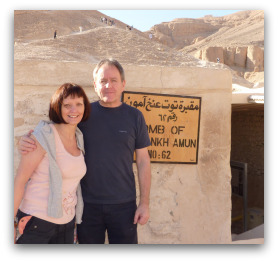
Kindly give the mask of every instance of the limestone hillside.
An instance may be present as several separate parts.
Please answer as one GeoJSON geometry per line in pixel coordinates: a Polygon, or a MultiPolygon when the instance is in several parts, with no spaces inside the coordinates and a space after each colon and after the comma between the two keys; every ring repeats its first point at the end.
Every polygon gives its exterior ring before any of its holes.
{"type": "Polygon", "coordinates": [[[151,30],[154,36],[151,41],[148,36],[150,32],[141,32],[135,28],[131,30],[127,29],[127,25],[116,19],[106,16],[95,10],[78,11],[62,10],[37,10],[31,11],[22,10],[14,12],[14,60],[21,60],[81,61],[91,63],[96,63],[104,57],[113,57],[117,59],[123,64],[154,65],[169,66],[195,66],[225,68],[231,70],[233,77],[233,82],[249,87],[253,87],[254,83],[263,85],[263,77],[264,15],[262,11],[246,11],[218,18],[209,16],[201,19],[192,19],[180,18],[154,26],[151,30]],[[102,22],[100,17],[105,17],[109,20],[114,20],[114,25],[102,22]],[[215,63],[215,57],[220,58],[220,63],[215,63]],[[52,37],[57,29],[57,38],[52,37]]]}
{"type": "Polygon", "coordinates": [[[217,57],[221,63],[223,63],[232,68],[237,75],[241,76],[254,83],[259,82],[263,85],[264,79],[264,11],[252,10],[254,11],[243,11],[233,14],[221,17],[206,16],[202,18],[197,19],[179,18],[153,26],[146,34],[153,33],[153,39],[165,45],[200,59],[213,62],[217,62],[217,57]]]}

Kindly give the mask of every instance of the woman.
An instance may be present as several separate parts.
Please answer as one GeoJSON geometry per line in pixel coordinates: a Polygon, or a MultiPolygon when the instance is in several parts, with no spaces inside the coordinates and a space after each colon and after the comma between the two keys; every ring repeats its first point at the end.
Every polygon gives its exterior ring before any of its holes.
{"type": "Polygon", "coordinates": [[[84,156],[83,135],[76,125],[80,122],[88,119],[90,111],[90,104],[84,90],[79,86],[74,84],[66,83],[59,88],[52,97],[49,109],[49,114],[50,122],[45,121],[41,121],[35,129],[31,136],[35,140],[37,148],[32,152],[26,155],[22,155],[14,183],[14,217],[18,217],[18,230],[21,235],[18,239],[16,243],[21,244],[69,244],[74,242],[74,236],[75,216],[76,218],[76,223],[81,223],[81,219],[83,210],[83,204],[79,182],[81,178],[85,175],[86,167],[84,160],[84,156]]]}

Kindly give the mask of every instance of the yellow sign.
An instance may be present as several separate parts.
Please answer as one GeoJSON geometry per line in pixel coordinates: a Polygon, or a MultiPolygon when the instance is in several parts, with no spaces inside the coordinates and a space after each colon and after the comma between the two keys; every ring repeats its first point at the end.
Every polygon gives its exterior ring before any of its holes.
{"type": "Polygon", "coordinates": [[[151,142],[151,146],[148,149],[151,160],[151,162],[162,163],[178,163],[197,164],[198,160],[199,128],[200,123],[201,97],[182,96],[132,92],[124,92],[122,101],[127,104],[138,109],[143,113],[146,123],[151,142]]]}

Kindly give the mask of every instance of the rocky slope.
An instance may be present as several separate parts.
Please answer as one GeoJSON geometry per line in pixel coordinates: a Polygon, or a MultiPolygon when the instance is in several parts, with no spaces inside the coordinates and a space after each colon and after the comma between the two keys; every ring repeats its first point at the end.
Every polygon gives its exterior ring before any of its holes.
{"type": "Polygon", "coordinates": [[[242,11],[234,14],[221,17],[206,16],[202,18],[196,19],[179,18],[172,21],[153,26],[146,34],[153,33],[153,39],[170,47],[179,50],[183,53],[190,54],[199,59],[214,62],[218,61],[228,66],[232,69],[234,74],[243,77],[253,83],[259,83],[262,87],[264,80],[264,11],[252,10],[254,11],[242,11]]]}
{"type": "Polygon", "coordinates": [[[27,60],[79,61],[94,63],[105,57],[114,57],[124,64],[154,65],[169,66],[185,66],[189,65],[207,67],[229,68],[233,75],[233,82],[249,87],[253,87],[254,83],[263,85],[263,46],[264,42],[263,33],[263,11],[250,11],[240,12],[233,15],[216,18],[210,16],[199,19],[176,19],[170,22],[154,26],[152,30],[154,37],[151,41],[148,37],[148,32],[142,32],[136,29],[128,30],[127,25],[116,19],[106,16],[99,12],[94,10],[89,11],[51,10],[35,11],[14,11],[14,60],[27,60]],[[114,20],[114,25],[102,22],[100,17],[105,17],[109,20],[114,20]],[[57,29],[57,38],[52,37],[57,29]],[[220,58],[220,63],[215,63],[217,58],[220,58]]]}
{"type": "Polygon", "coordinates": [[[173,65],[177,66],[192,62],[197,64],[199,60],[190,55],[185,54],[156,42],[151,42],[143,33],[136,29],[130,30],[125,29],[127,25],[113,18],[115,25],[112,26],[102,22],[100,20],[104,15],[97,11],[15,11],[15,48],[14,56],[15,60],[30,59],[48,59],[62,61],[83,61],[93,63],[97,62],[104,57],[113,57],[120,60],[123,63],[148,64],[155,65],[173,65]],[[57,30],[57,38],[53,39],[54,30],[57,30]]]}

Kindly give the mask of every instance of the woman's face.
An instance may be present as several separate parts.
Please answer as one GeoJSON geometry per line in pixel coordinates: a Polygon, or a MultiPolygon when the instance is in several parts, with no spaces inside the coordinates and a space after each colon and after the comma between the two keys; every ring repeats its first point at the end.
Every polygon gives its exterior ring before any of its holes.
{"type": "Polygon", "coordinates": [[[63,99],[61,109],[62,118],[67,124],[76,125],[82,120],[85,108],[84,104],[84,100],[83,97],[81,97],[73,96],[75,97],[69,96],[67,98],[63,99]]]}

